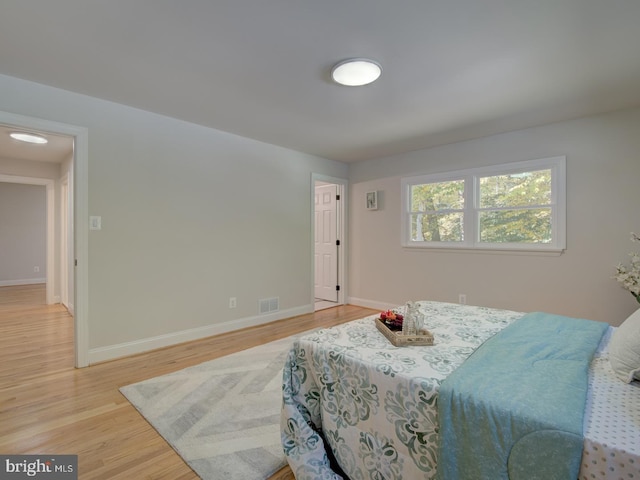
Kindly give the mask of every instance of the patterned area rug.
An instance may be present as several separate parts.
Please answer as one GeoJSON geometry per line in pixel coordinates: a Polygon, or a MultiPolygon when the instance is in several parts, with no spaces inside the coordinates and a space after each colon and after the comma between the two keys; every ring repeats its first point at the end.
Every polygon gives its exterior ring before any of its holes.
{"type": "Polygon", "coordinates": [[[287,353],[293,342],[293,336],[204,363],[170,374],[154,378],[121,388],[122,393],[201,478],[207,480],[223,479],[250,480],[266,479],[286,464],[280,440],[280,420],[282,371],[287,353]]]}

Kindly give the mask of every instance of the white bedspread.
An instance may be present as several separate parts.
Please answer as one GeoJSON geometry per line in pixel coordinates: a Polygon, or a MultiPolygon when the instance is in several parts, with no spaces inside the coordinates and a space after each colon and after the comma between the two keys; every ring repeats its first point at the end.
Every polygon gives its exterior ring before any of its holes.
{"type": "Polygon", "coordinates": [[[584,427],[584,447],[579,480],[607,479],[616,480],[620,479],[631,480],[640,480],[640,382],[625,384],[616,377],[609,364],[607,346],[612,330],[611,327],[601,343],[601,347],[594,358],[589,373],[589,394],[585,408],[584,427]]]}
{"type": "Polygon", "coordinates": [[[518,312],[434,302],[419,302],[420,310],[427,319],[427,326],[435,338],[435,346],[396,348],[376,329],[373,316],[304,336],[294,343],[284,369],[283,407],[281,420],[283,448],[297,480],[339,479],[330,466],[327,456],[332,452],[350,480],[381,479],[430,479],[434,477],[437,463],[438,431],[436,398],[440,383],[486,340],[521,316],[518,312]]]}
{"type": "MultiPolygon", "coordinates": [[[[376,329],[373,316],[305,336],[294,344],[285,368],[284,401],[282,415],[282,439],[287,459],[297,479],[341,479],[332,469],[326,455],[333,452],[350,479],[382,478],[431,479],[437,467],[437,411],[434,407],[439,383],[485,340],[521,316],[518,312],[431,302],[420,302],[420,308],[427,317],[427,326],[435,335],[435,346],[395,348],[376,329]]],[[[584,420],[584,449],[579,480],[640,480],[640,383],[625,384],[615,377],[609,365],[606,347],[611,333],[609,328],[590,367],[589,390],[584,420]]]]}

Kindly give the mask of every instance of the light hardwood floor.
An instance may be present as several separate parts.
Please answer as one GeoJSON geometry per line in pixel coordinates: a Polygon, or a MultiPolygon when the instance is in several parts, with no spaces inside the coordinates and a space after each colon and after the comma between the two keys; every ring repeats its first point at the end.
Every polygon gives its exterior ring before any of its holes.
{"type": "MultiPolygon", "coordinates": [[[[119,392],[119,387],[167,373],[316,327],[336,325],[372,314],[376,311],[352,306],[343,306],[222,335],[79,369],[73,368],[73,319],[62,305],[45,305],[44,285],[0,287],[0,454],[77,454],[79,458],[79,479],[198,479],[194,473],[119,392]]],[[[294,479],[291,471],[286,466],[269,480],[294,479]]]]}

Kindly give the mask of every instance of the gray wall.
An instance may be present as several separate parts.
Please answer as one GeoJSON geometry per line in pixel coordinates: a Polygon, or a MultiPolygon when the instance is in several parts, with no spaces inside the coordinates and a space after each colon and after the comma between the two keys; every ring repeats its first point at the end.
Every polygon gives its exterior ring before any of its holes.
{"type": "Polygon", "coordinates": [[[46,186],[28,185],[0,182],[0,286],[44,283],[46,276],[46,186]],[[38,272],[33,271],[35,267],[39,268],[38,272]]]}
{"type": "Polygon", "coordinates": [[[379,306],[398,304],[413,299],[429,299],[457,303],[459,293],[467,294],[467,303],[523,311],[540,310],[603,321],[617,325],[639,306],[633,297],[612,279],[617,262],[628,263],[628,253],[640,245],[630,242],[630,231],[640,232],[640,187],[640,109],[634,109],[610,114],[547,125],[355,164],[350,171],[352,204],[350,228],[352,244],[349,267],[350,277],[349,293],[354,303],[379,306]],[[422,251],[400,248],[400,180],[402,176],[450,171],[474,166],[498,164],[561,155],[567,156],[567,250],[560,256],[501,253],[422,251]],[[364,202],[365,191],[379,190],[379,211],[366,211],[364,202]]]}
{"type": "Polygon", "coordinates": [[[92,350],[139,342],[184,331],[224,324],[229,328],[243,325],[241,320],[257,316],[259,298],[280,297],[281,314],[312,310],[311,191],[311,172],[345,179],[349,173],[346,165],[109,102],[0,75],[0,110],[86,127],[89,133],[89,214],[102,216],[102,230],[89,232],[89,343],[92,350]],[[237,297],[237,309],[227,308],[230,296],[237,297]]]}

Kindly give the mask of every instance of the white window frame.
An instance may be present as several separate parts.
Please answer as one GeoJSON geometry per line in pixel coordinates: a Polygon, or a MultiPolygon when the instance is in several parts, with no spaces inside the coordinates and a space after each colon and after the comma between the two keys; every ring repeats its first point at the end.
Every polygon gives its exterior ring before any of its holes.
{"type": "Polygon", "coordinates": [[[406,248],[440,249],[463,249],[501,251],[540,252],[560,253],[566,249],[566,156],[553,157],[443,173],[406,177],[401,179],[402,202],[402,233],[401,238],[402,246],[406,248]],[[552,241],[548,243],[494,243],[480,242],[479,235],[479,179],[483,177],[529,172],[540,170],[551,170],[551,202],[547,205],[552,211],[552,241]],[[411,221],[411,186],[449,181],[464,180],[464,196],[463,223],[464,239],[460,242],[443,242],[415,241],[410,239],[411,221]]]}

